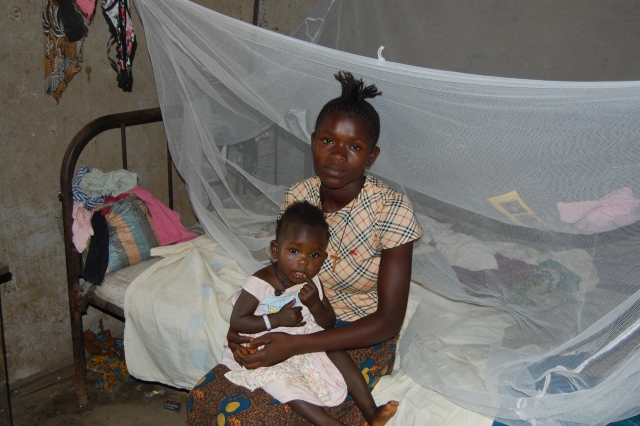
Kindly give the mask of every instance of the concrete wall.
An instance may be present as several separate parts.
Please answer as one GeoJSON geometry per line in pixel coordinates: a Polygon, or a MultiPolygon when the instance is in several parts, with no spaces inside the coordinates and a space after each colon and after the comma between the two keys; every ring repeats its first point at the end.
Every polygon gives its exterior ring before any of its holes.
{"type": "MultiPolygon", "coordinates": [[[[99,13],[89,28],[89,35],[85,42],[83,70],[73,79],[58,106],[53,98],[44,94],[43,65],[42,0],[0,0],[1,67],[0,72],[0,260],[11,265],[15,279],[2,290],[2,308],[10,383],[72,363],[63,244],[55,222],[61,211],[57,195],[61,159],[70,139],[88,121],[105,114],[158,106],[158,102],[143,30],[137,14],[133,10],[134,28],[138,37],[138,49],[133,65],[134,83],[132,92],[126,93],[117,88],[116,75],[107,61],[106,48],[109,32],[104,18],[99,13]]],[[[481,74],[506,75],[513,77],[583,79],[640,79],[639,28],[637,24],[640,16],[637,0],[605,2],[600,0],[527,2],[521,1],[459,1],[452,3],[433,0],[430,15],[425,19],[431,32],[443,27],[442,32],[431,37],[429,66],[481,74]],[[584,53],[585,47],[601,53],[595,68],[584,53]],[[549,72],[560,60],[568,65],[552,77],[549,72]],[[555,41],[566,37],[577,40],[559,49],[555,41]]],[[[130,168],[139,173],[141,183],[166,201],[165,178],[165,141],[162,124],[155,124],[131,130],[127,138],[131,141],[130,168]]],[[[261,0],[259,25],[284,33],[290,32],[311,7],[313,0],[261,0]]],[[[102,137],[85,151],[78,163],[108,171],[119,168],[118,131],[102,137]]],[[[253,0],[197,0],[203,5],[248,22],[253,18],[253,0]]],[[[179,196],[177,208],[188,225],[194,220],[179,180],[174,189],[179,196]]],[[[99,316],[93,310],[85,319],[85,327],[92,325],[99,316]]],[[[112,320],[106,326],[116,332],[121,325],[112,320]]]]}
{"type": "MultiPolygon", "coordinates": [[[[84,57],[83,70],[75,76],[62,96],[59,105],[44,92],[42,0],[0,0],[0,31],[3,41],[0,54],[3,64],[0,70],[0,170],[1,176],[0,207],[0,260],[10,265],[14,275],[13,281],[5,285],[1,295],[9,379],[11,383],[73,363],[72,358],[63,243],[55,221],[62,207],[57,197],[61,160],[68,144],[77,131],[89,121],[106,114],[159,106],[143,28],[136,11],[132,10],[134,29],[139,40],[133,64],[134,83],[132,92],[124,92],[117,87],[116,74],[108,62],[106,50],[109,33],[106,21],[99,11],[94,19],[83,47],[84,57]]],[[[166,203],[168,199],[166,184],[166,141],[161,123],[128,130],[130,144],[129,169],[138,173],[140,182],[166,203]]],[[[281,4],[275,0],[266,0],[260,18],[261,25],[289,33],[312,6],[312,0],[293,1],[281,4]]],[[[119,131],[113,131],[87,147],[78,163],[108,171],[120,168],[119,131]]],[[[199,0],[203,5],[248,22],[253,18],[253,0],[199,0]]],[[[176,208],[187,225],[195,222],[181,181],[177,177],[174,181],[174,190],[178,196],[176,208]]],[[[84,321],[85,328],[91,326],[101,315],[92,308],[84,321]]],[[[112,319],[105,325],[117,334],[122,332],[122,324],[112,319]]]]}

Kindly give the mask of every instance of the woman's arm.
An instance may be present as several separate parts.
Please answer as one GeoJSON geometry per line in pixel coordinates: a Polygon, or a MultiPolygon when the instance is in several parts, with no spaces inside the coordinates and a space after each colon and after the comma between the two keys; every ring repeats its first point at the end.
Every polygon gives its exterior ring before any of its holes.
{"type": "Polygon", "coordinates": [[[308,335],[291,336],[283,333],[269,333],[253,340],[248,346],[254,348],[264,345],[263,349],[251,354],[240,356],[246,368],[254,368],[273,365],[289,358],[294,355],[340,349],[351,349],[371,346],[389,339],[398,334],[403,323],[408,301],[412,263],[413,241],[402,245],[382,251],[377,283],[378,305],[376,312],[342,327],[334,328],[308,335]]]}

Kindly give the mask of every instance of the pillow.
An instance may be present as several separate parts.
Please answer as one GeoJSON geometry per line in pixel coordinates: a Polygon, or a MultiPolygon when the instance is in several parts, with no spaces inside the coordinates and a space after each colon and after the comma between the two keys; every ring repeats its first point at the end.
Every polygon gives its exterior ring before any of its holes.
{"type": "Polygon", "coordinates": [[[151,258],[150,249],[159,246],[158,238],[153,227],[148,207],[141,199],[134,195],[130,195],[111,205],[111,210],[106,216],[109,238],[109,257],[107,269],[107,274],[128,266],[136,264],[151,258]]]}

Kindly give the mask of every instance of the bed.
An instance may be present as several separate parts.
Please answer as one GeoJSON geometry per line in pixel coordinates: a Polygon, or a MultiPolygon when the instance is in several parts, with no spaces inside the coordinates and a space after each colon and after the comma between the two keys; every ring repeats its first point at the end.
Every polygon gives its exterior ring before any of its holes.
{"type": "MultiPolygon", "coordinates": [[[[479,414],[468,406],[468,400],[482,396],[503,371],[492,366],[489,355],[498,345],[507,350],[531,350],[528,331],[504,306],[528,307],[536,304],[545,310],[549,294],[560,291],[577,299],[599,300],[609,290],[600,284],[599,273],[590,254],[577,241],[565,242],[543,252],[512,239],[483,241],[473,237],[473,231],[455,223],[447,223],[436,207],[429,215],[417,215],[426,234],[414,248],[419,262],[414,261],[414,275],[429,277],[418,283],[412,281],[408,311],[401,330],[400,353],[394,373],[381,379],[372,394],[380,404],[394,398],[402,403],[391,424],[414,425],[491,425],[501,412],[479,414]],[[515,285],[499,274],[506,270],[509,277],[516,277],[525,268],[531,276],[515,285]],[[476,300],[472,304],[456,300],[476,300]],[[463,394],[459,401],[451,395],[463,394]],[[423,329],[430,329],[427,339],[423,329]],[[438,295],[427,288],[440,290],[438,295]]],[[[110,115],[98,118],[81,129],[70,143],[62,163],[60,199],[62,203],[63,230],[77,395],[81,406],[88,406],[85,348],[82,319],[89,305],[126,322],[124,340],[129,371],[135,378],[189,390],[220,359],[228,326],[232,296],[247,276],[241,265],[210,236],[204,235],[189,241],[150,249],[152,258],[108,274],[101,286],[88,286],[83,279],[81,254],[74,247],[72,235],[72,183],[81,151],[99,134],[112,129],[120,129],[123,169],[127,168],[127,127],[163,121],[161,110],[157,108],[110,115]]],[[[240,224],[236,229],[248,236],[271,237],[274,227],[255,226],[241,211],[229,210],[228,219],[240,224]]],[[[172,159],[169,151],[167,157],[169,207],[173,208],[171,170],[172,159]]],[[[257,260],[266,260],[265,251],[252,253],[257,260]]],[[[418,205],[423,201],[417,193],[411,197],[418,205]]],[[[546,342],[539,341],[538,353],[546,342]]]]}
{"type": "MultiPolygon", "coordinates": [[[[110,115],[98,118],[82,128],[71,141],[62,162],[60,199],[62,203],[63,230],[75,373],[78,399],[81,406],[88,407],[86,359],[82,319],[88,307],[92,306],[120,320],[127,320],[125,331],[125,343],[129,368],[135,377],[189,390],[216,361],[206,357],[220,355],[231,309],[230,298],[247,275],[215,242],[204,236],[188,242],[153,249],[153,258],[108,274],[101,286],[89,285],[82,279],[82,258],[72,242],[72,182],[80,153],[99,133],[114,129],[120,129],[123,168],[127,169],[127,127],[162,121],[161,109],[156,108],[110,115]],[[173,353],[164,351],[162,357],[154,356],[146,358],[145,351],[156,352],[164,343],[162,334],[181,334],[165,322],[171,308],[180,304],[177,298],[189,301],[191,311],[173,313],[187,324],[186,333],[176,338],[184,340],[186,356],[178,349],[173,353]],[[183,276],[195,263],[204,261],[211,274],[196,280],[193,288],[186,288],[183,280],[176,286],[175,276],[183,276]],[[212,296],[217,299],[213,310],[193,308],[193,300],[205,301],[210,306],[212,296]],[[159,326],[130,327],[129,321],[144,324],[144,316],[153,318],[148,324],[161,323],[159,326]],[[158,345],[126,345],[147,339],[158,345]],[[192,348],[208,344],[209,349],[199,351],[192,348]],[[167,280],[158,280],[158,276],[169,276],[167,280]],[[206,333],[196,334],[207,327],[206,333]],[[199,309],[203,315],[194,315],[199,309]]],[[[490,425],[493,420],[458,406],[436,393],[420,386],[398,368],[392,376],[383,378],[373,392],[377,400],[400,399],[403,406],[394,420],[395,424],[423,424],[426,419],[432,424],[490,425]]],[[[403,327],[404,331],[425,290],[412,282],[409,310],[403,327]]],[[[173,206],[171,173],[167,178],[170,208],[173,206]]],[[[172,158],[168,155],[168,171],[172,158]]],[[[440,303],[449,303],[443,298],[440,303]]]]}

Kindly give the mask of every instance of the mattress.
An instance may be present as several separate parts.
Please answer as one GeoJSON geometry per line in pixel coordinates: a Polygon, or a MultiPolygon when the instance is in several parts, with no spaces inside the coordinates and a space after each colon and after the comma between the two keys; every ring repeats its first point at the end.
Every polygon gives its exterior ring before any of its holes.
{"type": "Polygon", "coordinates": [[[126,292],[128,287],[134,279],[150,267],[162,259],[161,257],[152,257],[152,258],[134,265],[121,269],[112,273],[106,274],[102,284],[94,287],[95,293],[102,299],[124,309],[124,301],[126,292]]]}

